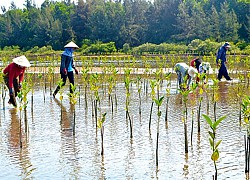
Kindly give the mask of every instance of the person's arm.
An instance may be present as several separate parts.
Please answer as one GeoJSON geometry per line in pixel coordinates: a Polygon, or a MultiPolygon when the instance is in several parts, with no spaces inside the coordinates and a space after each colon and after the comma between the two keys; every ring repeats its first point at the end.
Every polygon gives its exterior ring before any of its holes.
{"type": "Polygon", "coordinates": [[[66,64],[66,60],[67,56],[63,55],[61,57],[61,65],[60,69],[61,73],[66,74],[67,74],[66,64]]]}
{"type": "Polygon", "coordinates": [[[8,79],[9,77],[8,81],[9,79],[8,86],[9,84],[9,89],[12,89],[13,87],[13,83],[14,75],[15,71],[14,68],[10,67],[9,71],[8,72],[8,79]]]}
{"type": "Polygon", "coordinates": [[[78,71],[75,66],[74,63],[73,56],[72,59],[72,67],[75,71],[76,74],[78,74],[78,71]]]}
{"type": "Polygon", "coordinates": [[[191,76],[188,76],[188,80],[187,87],[188,89],[191,82],[192,79],[191,76]]]}
{"type": "Polygon", "coordinates": [[[19,76],[19,85],[24,79],[25,69],[25,67],[23,71],[19,76]]]}
{"type": "Polygon", "coordinates": [[[216,63],[218,66],[219,62],[219,59],[221,59],[222,52],[222,48],[221,47],[218,51],[216,59],[216,63]]]}

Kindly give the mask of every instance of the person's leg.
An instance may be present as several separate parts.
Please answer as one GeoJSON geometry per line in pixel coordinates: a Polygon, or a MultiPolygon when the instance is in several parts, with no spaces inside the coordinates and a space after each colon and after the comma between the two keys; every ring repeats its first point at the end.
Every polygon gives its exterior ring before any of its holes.
{"type": "MultiPolygon", "coordinates": [[[[66,84],[67,75],[63,74],[61,74],[61,78],[63,81],[62,87],[63,86],[66,84]]],[[[59,91],[60,89],[60,86],[58,85],[53,94],[53,96],[54,98],[59,91]]]]}
{"type": "Polygon", "coordinates": [[[224,64],[223,66],[223,76],[224,76],[226,80],[232,80],[228,74],[227,68],[224,64]]]}
{"type": "MultiPolygon", "coordinates": [[[[73,71],[69,72],[68,73],[68,77],[70,84],[75,85],[74,84],[74,75],[73,71]]],[[[73,91],[71,87],[71,85],[70,86],[70,93],[73,93],[73,91]]]]}
{"type": "Polygon", "coordinates": [[[220,81],[222,78],[223,72],[223,68],[224,67],[220,66],[218,75],[217,79],[220,81]]]}
{"type": "Polygon", "coordinates": [[[15,94],[15,98],[17,95],[20,91],[19,87],[19,83],[17,79],[15,79],[14,78],[13,83],[15,94]]]}

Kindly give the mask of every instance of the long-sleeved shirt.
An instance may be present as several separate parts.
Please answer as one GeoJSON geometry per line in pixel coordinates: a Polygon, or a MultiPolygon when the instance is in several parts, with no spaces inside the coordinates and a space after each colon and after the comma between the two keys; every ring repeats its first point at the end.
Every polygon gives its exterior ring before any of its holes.
{"type": "Polygon", "coordinates": [[[225,63],[227,59],[226,58],[226,51],[227,51],[225,47],[226,46],[221,46],[218,51],[216,59],[216,62],[218,65],[219,61],[220,60],[221,60],[221,64],[224,64],[225,63]]]}
{"type": "Polygon", "coordinates": [[[64,69],[66,68],[67,72],[69,72],[73,71],[74,67],[73,61],[73,57],[67,56],[63,54],[61,56],[61,60],[60,73],[62,74],[64,69]]]}
{"type": "Polygon", "coordinates": [[[24,79],[25,67],[21,67],[16,64],[12,62],[12,63],[9,64],[3,71],[3,72],[7,77],[8,75],[9,81],[9,88],[13,88],[13,80],[17,78],[18,76],[19,78],[19,82],[20,84],[23,80],[24,79]]]}
{"type": "Polygon", "coordinates": [[[182,84],[184,81],[184,77],[187,76],[188,76],[188,81],[187,85],[189,86],[191,82],[192,78],[188,75],[188,71],[189,67],[186,63],[177,63],[174,68],[174,69],[178,75],[179,77],[177,78],[180,78],[180,83],[182,84]]]}

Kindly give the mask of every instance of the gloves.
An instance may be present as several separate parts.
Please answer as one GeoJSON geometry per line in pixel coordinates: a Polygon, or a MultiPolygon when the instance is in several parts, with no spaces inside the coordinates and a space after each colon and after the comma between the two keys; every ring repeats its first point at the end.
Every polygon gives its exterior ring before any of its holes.
{"type": "Polygon", "coordinates": [[[9,88],[9,94],[12,95],[13,95],[13,88],[9,88]]]}
{"type": "Polygon", "coordinates": [[[78,70],[76,68],[75,71],[76,75],[78,75],[78,70]]]}
{"type": "Polygon", "coordinates": [[[63,72],[66,76],[67,75],[67,71],[65,67],[63,70],[63,72]]]}

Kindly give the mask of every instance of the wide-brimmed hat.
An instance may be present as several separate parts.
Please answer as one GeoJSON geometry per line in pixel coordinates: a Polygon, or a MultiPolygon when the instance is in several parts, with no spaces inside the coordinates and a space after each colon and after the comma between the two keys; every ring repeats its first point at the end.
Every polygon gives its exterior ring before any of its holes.
{"type": "Polygon", "coordinates": [[[75,43],[71,41],[72,42],[70,42],[63,47],[67,48],[79,48],[75,43]]]}
{"type": "Polygon", "coordinates": [[[198,72],[196,68],[195,70],[195,68],[190,66],[188,70],[189,77],[190,75],[192,78],[195,77],[198,72]]]}
{"type": "Polygon", "coordinates": [[[25,67],[30,67],[31,65],[27,58],[23,55],[18,57],[17,57],[13,59],[13,62],[18,65],[25,67]]]}
{"type": "Polygon", "coordinates": [[[227,42],[225,42],[224,47],[226,47],[230,48],[231,47],[229,43],[227,42]]]}

